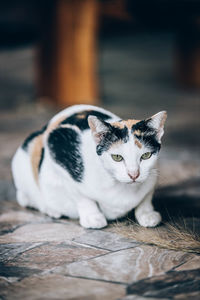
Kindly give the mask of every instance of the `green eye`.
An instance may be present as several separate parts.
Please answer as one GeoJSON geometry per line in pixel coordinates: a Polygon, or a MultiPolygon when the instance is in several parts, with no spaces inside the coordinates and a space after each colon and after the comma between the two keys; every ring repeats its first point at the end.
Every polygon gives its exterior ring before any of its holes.
{"type": "Polygon", "coordinates": [[[151,152],[147,152],[145,153],[141,156],[141,160],[145,160],[150,158],[152,155],[152,153],[151,152]]]}
{"type": "Polygon", "coordinates": [[[119,162],[123,160],[123,157],[121,155],[117,155],[113,154],[111,156],[114,161],[119,162]]]}

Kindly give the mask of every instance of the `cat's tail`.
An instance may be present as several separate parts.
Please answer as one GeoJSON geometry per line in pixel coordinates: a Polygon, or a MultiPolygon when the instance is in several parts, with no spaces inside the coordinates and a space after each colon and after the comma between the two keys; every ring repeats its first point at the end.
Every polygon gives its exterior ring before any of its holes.
{"type": "Polygon", "coordinates": [[[182,219],[181,222],[169,222],[159,226],[155,228],[146,228],[139,225],[131,220],[124,223],[117,222],[116,227],[118,233],[128,238],[130,238],[143,243],[148,244],[155,245],[161,248],[169,249],[178,251],[191,252],[200,254],[200,236],[196,230],[195,226],[191,229],[190,227],[185,225],[184,219],[182,219]]]}

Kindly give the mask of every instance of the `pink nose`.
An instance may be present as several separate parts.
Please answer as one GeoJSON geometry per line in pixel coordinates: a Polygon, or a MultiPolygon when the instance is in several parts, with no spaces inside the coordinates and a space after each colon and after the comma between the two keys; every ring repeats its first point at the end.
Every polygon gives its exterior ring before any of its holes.
{"type": "Polygon", "coordinates": [[[134,181],[140,176],[140,173],[138,169],[136,172],[132,173],[128,173],[129,177],[134,181]]]}

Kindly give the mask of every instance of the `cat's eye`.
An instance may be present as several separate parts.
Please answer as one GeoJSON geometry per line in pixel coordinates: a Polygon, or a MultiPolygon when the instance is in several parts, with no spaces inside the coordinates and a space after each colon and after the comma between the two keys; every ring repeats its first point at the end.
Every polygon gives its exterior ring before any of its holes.
{"type": "Polygon", "coordinates": [[[141,156],[141,160],[145,160],[150,158],[152,155],[152,153],[151,152],[147,152],[145,153],[141,156]]]}
{"type": "Polygon", "coordinates": [[[111,156],[114,161],[119,162],[123,160],[123,157],[121,155],[113,154],[111,156]]]}

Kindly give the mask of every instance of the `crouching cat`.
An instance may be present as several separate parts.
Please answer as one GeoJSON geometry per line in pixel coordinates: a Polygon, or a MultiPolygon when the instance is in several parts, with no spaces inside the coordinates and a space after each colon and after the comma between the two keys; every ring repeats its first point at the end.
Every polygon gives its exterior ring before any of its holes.
{"type": "Polygon", "coordinates": [[[12,161],[12,172],[17,191],[17,199],[20,205],[33,207],[50,216],[56,218],[63,216],[80,219],[80,224],[86,228],[101,228],[107,226],[107,220],[113,220],[125,215],[134,208],[136,218],[140,225],[147,227],[155,227],[161,220],[160,214],[153,209],[152,199],[157,179],[156,165],[161,144],[161,138],[164,133],[163,129],[167,114],[163,111],[143,121],[133,119],[122,120],[117,116],[110,112],[101,108],[89,105],[76,105],[63,110],[51,119],[47,125],[40,130],[31,134],[17,151],[12,161]]]}

